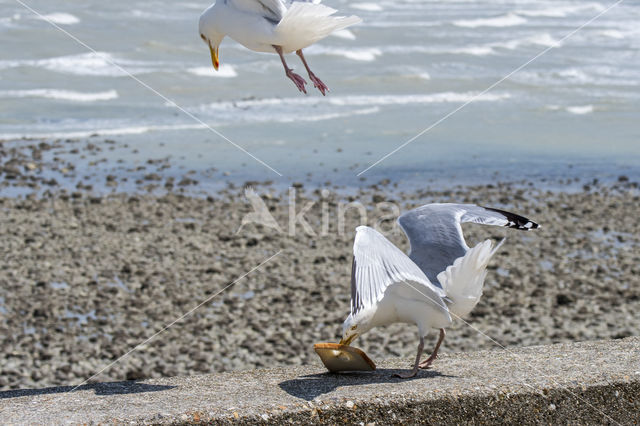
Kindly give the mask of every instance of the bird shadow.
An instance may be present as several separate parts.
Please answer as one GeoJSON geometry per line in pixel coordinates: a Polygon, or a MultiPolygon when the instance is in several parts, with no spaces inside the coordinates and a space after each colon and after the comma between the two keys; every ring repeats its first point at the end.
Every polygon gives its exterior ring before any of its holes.
{"type": "Polygon", "coordinates": [[[135,381],[121,381],[119,382],[112,382],[89,384],[76,387],[72,386],[63,386],[34,389],[21,389],[5,391],[0,391],[0,399],[4,399],[39,395],[56,394],[80,391],[85,390],[93,390],[96,395],[105,396],[111,395],[130,394],[164,391],[175,388],[177,386],[158,385],[139,383],[135,381]]]}
{"type": "Polygon", "coordinates": [[[300,376],[294,379],[283,381],[278,384],[281,389],[291,395],[305,400],[310,401],[321,395],[331,392],[340,387],[349,386],[356,386],[372,384],[393,383],[401,383],[409,381],[429,379],[437,377],[448,377],[455,378],[456,376],[447,375],[431,370],[420,370],[416,376],[412,378],[404,379],[394,376],[394,374],[401,373],[406,373],[406,370],[400,369],[378,369],[372,372],[334,373],[327,372],[300,376]]]}

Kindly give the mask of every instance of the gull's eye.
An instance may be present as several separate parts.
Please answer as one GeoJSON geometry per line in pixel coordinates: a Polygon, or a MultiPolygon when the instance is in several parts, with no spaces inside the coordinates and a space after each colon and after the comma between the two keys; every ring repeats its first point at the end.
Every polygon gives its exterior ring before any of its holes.
{"type": "Polygon", "coordinates": [[[355,325],[351,327],[351,330],[355,330],[357,327],[357,325],[355,325]]]}
{"type": "Polygon", "coordinates": [[[205,41],[206,41],[206,37],[202,34],[200,34],[200,37],[205,41]]]}

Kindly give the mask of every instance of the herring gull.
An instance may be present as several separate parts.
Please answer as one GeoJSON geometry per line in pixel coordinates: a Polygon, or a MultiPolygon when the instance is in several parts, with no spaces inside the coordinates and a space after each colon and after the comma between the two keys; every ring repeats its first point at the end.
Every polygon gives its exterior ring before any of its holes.
{"type": "Polygon", "coordinates": [[[494,248],[492,240],[488,239],[471,248],[466,244],[460,223],[469,222],[513,228],[526,231],[540,227],[534,221],[506,211],[469,204],[428,204],[410,211],[400,216],[397,221],[410,241],[410,254],[406,255],[375,229],[364,226],[357,227],[354,243],[351,282],[351,312],[343,324],[341,344],[349,345],[354,339],[374,327],[398,323],[417,324],[420,340],[413,369],[410,373],[398,376],[404,378],[415,377],[419,368],[428,369],[436,358],[440,346],[445,336],[445,330],[452,322],[451,316],[462,317],[468,314],[480,300],[488,263],[504,240],[494,248]],[[420,363],[425,338],[431,328],[440,329],[439,337],[430,357],[420,363]]]}
{"type": "Polygon", "coordinates": [[[286,76],[291,79],[299,90],[306,94],[305,80],[287,65],[284,55],[295,51],[300,58],[314,86],[324,95],[329,88],[311,71],[301,50],[335,32],[362,21],[356,16],[332,16],[337,10],[320,4],[320,0],[218,0],[200,15],[199,27],[200,36],[209,47],[214,68],[217,70],[219,66],[219,46],[226,35],[254,52],[278,53],[284,67],[286,76]]]}

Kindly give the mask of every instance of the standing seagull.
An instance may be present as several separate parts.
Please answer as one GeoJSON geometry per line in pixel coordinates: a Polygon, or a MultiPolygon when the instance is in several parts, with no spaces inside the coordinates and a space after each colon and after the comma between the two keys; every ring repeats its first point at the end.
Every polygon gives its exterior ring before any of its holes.
{"type": "Polygon", "coordinates": [[[377,231],[364,225],[356,228],[351,279],[351,313],[344,322],[341,344],[349,345],[356,337],[375,327],[399,322],[417,324],[420,340],[413,370],[407,375],[397,375],[403,379],[415,376],[419,368],[429,368],[437,356],[438,350],[445,336],[445,328],[451,324],[451,316],[460,317],[467,315],[480,300],[487,264],[504,240],[494,248],[490,238],[469,249],[463,237],[461,223],[467,222],[508,227],[526,231],[540,227],[534,222],[521,216],[505,211],[468,204],[429,204],[410,211],[400,216],[398,222],[412,245],[408,256],[377,231]],[[432,327],[440,330],[439,338],[430,357],[420,363],[424,342],[424,337],[432,327]]]}
{"type": "Polygon", "coordinates": [[[213,66],[217,70],[219,66],[218,50],[223,38],[227,35],[247,48],[258,52],[277,53],[280,57],[286,73],[300,91],[306,94],[306,81],[287,66],[284,55],[295,51],[303,63],[314,86],[324,95],[328,88],[310,69],[301,50],[335,32],[362,21],[359,17],[353,16],[348,17],[332,16],[337,10],[319,4],[321,0],[218,0],[200,15],[199,26],[200,36],[208,46],[211,54],[213,66]]]}

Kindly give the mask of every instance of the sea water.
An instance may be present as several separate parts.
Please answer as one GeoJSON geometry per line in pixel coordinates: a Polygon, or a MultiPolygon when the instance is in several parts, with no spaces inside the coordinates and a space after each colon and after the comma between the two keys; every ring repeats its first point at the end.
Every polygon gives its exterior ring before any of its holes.
{"type": "MultiPolygon", "coordinates": [[[[577,0],[464,0],[324,1],[345,15],[358,14],[363,23],[337,33],[304,50],[313,71],[332,89],[325,97],[308,85],[308,95],[300,94],[285,75],[278,56],[251,52],[228,38],[220,46],[221,70],[213,71],[208,50],[198,35],[198,17],[209,1],[130,0],[126,1],[2,0],[0,6],[0,140],[28,138],[116,140],[138,150],[138,157],[124,157],[125,163],[163,157],[192,170],[214,170],[209,179],[272,180],[277,183],[330,181],[355,186],[389,178],[417,184],[430,181],[472,182],[570,176],[614,180],[620,173],[640,178],[640,1],[589,1],[577,0]]],[[[306,79],[303,66],[295,55],[286,57],[290,65],[306,79]]]]}

